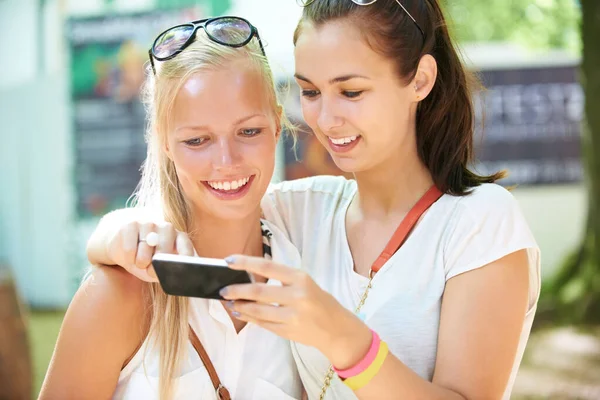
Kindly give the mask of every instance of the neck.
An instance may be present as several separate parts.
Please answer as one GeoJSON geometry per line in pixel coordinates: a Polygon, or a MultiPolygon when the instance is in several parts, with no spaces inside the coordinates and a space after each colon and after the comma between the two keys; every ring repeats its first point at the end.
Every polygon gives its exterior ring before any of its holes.
{"type": "Polygon", "coordinates": [[[256,212],[242,219],[223,219],[204,214],[200,217],[195,218],[190,235],[194,246],[199,256],[213,258],[223,258],[233,254],[240,254],[263,257],[262,234],[260,227],[260,216],[261,211],[258,207],[256,212]]]}
{"type": "Polygon", "coordinates": [[[434,183],[429,171],[419,158],[416,150],[397,155],[369,170],[354,175],[359,189],[354,202],[364,216],[370,216],[384,219],[393,214],[406,214],[434,183]]]}

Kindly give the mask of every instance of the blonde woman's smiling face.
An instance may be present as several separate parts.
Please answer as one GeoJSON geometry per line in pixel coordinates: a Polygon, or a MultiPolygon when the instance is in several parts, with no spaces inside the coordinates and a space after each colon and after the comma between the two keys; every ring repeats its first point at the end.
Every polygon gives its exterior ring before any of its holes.
{"type": "Polygon", "coordinates": [[[240,219],[256,212],[271,180],[274,171],[276,146],[280,131],[280,110],[274,110],[260,72],[243,61],[239,61],[224,69],[203,71],[192,74],[182,85],[173,104],[165,150],[174,163],[183,192],[190,203],[199,216],[208,214],[221,219],[240,219]]]}

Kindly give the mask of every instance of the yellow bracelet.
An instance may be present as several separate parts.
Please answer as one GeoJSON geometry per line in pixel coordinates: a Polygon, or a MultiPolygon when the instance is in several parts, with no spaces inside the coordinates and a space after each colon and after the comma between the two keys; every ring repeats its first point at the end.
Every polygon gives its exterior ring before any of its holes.
{"type": "Polygon", "coordinates": [[[379,371],[385,360],[389,352],[387,344],[382,340],[377,355],[369,367],[359,374],[355,376],[348,378],[343,381],[349,388],[355,391],[367,385],[379,371]]]}

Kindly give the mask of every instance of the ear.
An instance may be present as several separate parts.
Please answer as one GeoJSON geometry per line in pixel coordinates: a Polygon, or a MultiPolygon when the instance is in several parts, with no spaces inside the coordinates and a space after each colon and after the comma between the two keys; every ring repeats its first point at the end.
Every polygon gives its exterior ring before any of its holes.
{"type": "Polygon", "coordinates": [[[415,77],[412,83],[415,93],[415,102],[421,101],[428,96],[435,84],[437,76],[437,63],[434,57],[426,53],[420,60],[415,77]]]}

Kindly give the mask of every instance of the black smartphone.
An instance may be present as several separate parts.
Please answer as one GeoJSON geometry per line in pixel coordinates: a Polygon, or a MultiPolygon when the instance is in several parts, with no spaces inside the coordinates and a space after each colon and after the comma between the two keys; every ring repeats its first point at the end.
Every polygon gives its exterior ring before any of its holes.
{"type": "Polygon", "coordinates": [[[252,283],[253,279],[246,271],[242,271],[230,269],[224,260],[211,258],[195,257],[158,253],[153,256],[152,263],[161,286],[166,293],[172,295],[224,300],[219,293],[222,288],[234,284],[252,283]]]}

